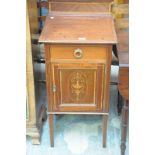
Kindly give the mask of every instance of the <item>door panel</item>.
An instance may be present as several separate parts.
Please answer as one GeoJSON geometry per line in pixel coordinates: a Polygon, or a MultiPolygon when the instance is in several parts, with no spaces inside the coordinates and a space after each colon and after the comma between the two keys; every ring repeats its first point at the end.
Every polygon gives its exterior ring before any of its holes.
{"type": "Polygon", "coordinates": [[[56,86],[56,90],[54,90],[55,99],[53,103],[53,110],[56,111],[73,111],[71,112],[78,111],[93,111],[91,112],[97,111],[101,111],[102,109],[103,91],[104,71],[104,65],[102,64],[55,64],[51,64],[54,75],[52,81],[55,83],[51,83],[52,86],[56,86]]]}

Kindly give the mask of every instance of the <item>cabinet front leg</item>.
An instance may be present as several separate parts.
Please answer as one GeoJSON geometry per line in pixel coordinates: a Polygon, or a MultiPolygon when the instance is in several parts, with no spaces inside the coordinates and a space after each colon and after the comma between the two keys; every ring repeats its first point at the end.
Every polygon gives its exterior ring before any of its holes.
{"type": "Polygon", "coordinates": [[[49,116],[49,128],[50,130],[49,129],[50,133],[50,141],[51,147],[54,147],[54,115],[53,114],[49,114],[48,118],[49,116]]]}
{"type": "Polygon", "coordinates": [[[108,115],[103,115],[103,119],[102,117],[103,121],[102,119],[103,123],[102,121],[103,134],[103,146],[105,149],[106,145],[107,131],[108,119],[108,115]]]}

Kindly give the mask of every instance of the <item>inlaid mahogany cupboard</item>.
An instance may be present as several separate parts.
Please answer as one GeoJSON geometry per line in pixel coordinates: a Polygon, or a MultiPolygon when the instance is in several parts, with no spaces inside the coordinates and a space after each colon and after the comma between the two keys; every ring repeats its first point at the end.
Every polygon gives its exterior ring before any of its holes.
{"type": "Polygon", "coordinates": [[[48,107],[49,121],[50,131],[51,145],[54,146],[54,131],[53,114],[98,114],[103,115],[103,146],[106,147],[106,137],[107,123],[109,111],[109,92],[110,74],[110,70],[112,51],[112,46],[117,41],[113,22],[113,18],[109,15],[102,14],[80,13],[58,13],[50,11],[48,16],[46,18],[45,24],[43,30],[38,41],[45,44],[46,75],[47,90],[48,96],[48,107]]]}

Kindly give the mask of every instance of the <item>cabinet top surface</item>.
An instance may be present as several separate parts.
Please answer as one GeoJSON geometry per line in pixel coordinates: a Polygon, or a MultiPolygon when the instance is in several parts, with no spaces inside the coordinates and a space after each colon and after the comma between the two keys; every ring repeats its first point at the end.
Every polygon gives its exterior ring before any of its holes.
{"type": "Polygon", "coordinates": [[[81,43],[108,44],[115,44],[117,43],[117,39],[114,26],[113,19],[111,15],[83,15],[55,15],[49,14],[46,19],[45,24],[43,30],[39,39],[39,42],[48,43],[78,43],[83,44],[81,43]]]}

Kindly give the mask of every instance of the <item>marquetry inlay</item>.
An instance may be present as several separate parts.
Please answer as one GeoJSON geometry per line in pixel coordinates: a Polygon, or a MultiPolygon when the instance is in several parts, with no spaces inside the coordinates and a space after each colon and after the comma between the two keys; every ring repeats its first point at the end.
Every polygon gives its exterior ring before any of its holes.
{"type": "Polygon", "coordinates": [[[71,76],[70,83],[72,97],[78,102],[79,100],[80,99],[84,97],[85,96],[86,88],[87,87],[86,84],[86,79],[84,75],[80,72],[73,72],[71,76]]]}

